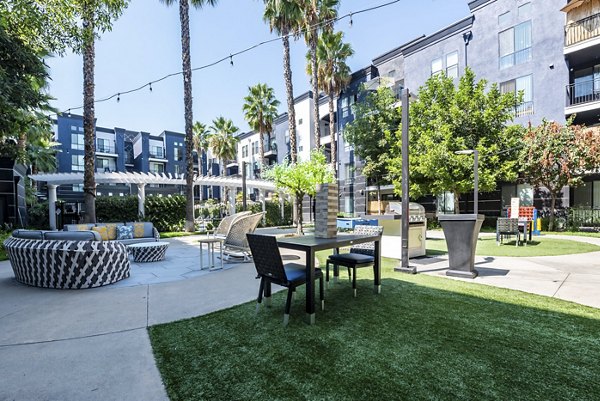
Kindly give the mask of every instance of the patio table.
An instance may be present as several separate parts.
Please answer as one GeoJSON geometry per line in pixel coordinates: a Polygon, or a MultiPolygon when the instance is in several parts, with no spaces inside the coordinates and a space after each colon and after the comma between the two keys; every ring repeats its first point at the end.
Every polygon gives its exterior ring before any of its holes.
{"type": "MultiPolygon", "coordinates": [[[[306,307],[307,321],[310,325],[315,323],[315,253],[322,250],[333,249],[337,251],[341,248],[361,243],[374,242],[375,261],[374,266],[374,287],[375,293],[380,293],[381,289],[381,235],[365,235],[339,234],[334,238],[317,238],[313,235],[308,235],[300,237],[285,237],[276,239],[280,248],[292,249],[305,252],[306,256],[306,272],[307,276],[306,289],[306,307]]],[[[266,288],[265,298],[270,297],[270,288],[266,288]]]]}

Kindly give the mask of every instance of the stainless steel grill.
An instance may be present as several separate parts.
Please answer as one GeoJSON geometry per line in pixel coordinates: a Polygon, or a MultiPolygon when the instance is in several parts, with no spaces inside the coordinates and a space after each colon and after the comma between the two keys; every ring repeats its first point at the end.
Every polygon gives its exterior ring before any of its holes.
{"type": "MultiPolygon", "coordinates": [[[[411,202],[409,204],[409,223],[422,223],[426,222],[425,208],[421,205],[417,203],[411,202]]],[[[385,214],[388,215],[397,215],[402,216],[402,202],[389,202],[388,206],[386,207],[385,214]]]]}

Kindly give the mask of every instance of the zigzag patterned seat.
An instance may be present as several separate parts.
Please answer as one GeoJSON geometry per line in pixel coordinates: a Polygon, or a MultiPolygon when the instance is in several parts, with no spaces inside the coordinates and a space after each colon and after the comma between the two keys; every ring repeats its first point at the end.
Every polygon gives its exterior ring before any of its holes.
{"type": "Polygon", "coordinates": [[[38,240],[9,237],[4,243],[16,280],[21,283],[38,287],[65,289],[80,289],[97,287],[113,283],[129,277],[130,273],[130,267],[127,250],[124,244],[113,241],[38,240]]]}

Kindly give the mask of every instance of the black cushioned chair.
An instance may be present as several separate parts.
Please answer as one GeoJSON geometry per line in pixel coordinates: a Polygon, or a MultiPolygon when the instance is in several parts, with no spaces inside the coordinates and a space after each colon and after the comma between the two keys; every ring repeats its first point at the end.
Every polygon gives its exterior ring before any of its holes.
{"type": "MultiPolygon", "coordinates": [[[[270,287],[272,283],[288,288],[287,298],[284,317],[284,325],[288,325],[292,298],[296,288],[306,283],[307,279],[306,274],[306,268],[303,264],[291,263],[283,264],[276,238],[271,236],[252,234],[247,234],[248,243],[252,254],[254,263],[258,274],[257,278],[261,278],[257,303],[257,313],[262,301],[263,293],[266,297],[270,297],[270,287]]],[[[315,268],[315,278],[319,278],[321,307],[324,310],[324,299],[323,276],[321,269],[315,268]]]]}
{"type": "MultiPolygon", "coordinates": [[[[326,263],[326,281],[329,282],[329,265],[332,264],[336,272],[339,266],[344,266],[348,268],[349,278],[351,275],[352,281],[352,285],[354,296],[355,298],[357,294],[356,283],[356,269],[358,268],[374,266],[375,258],[375,251],[374,242],[357,244],[350,248],[350,253],[336,254],[330,255],[326,263]],[[352,269],[352,273],[350,276],[350,269],[352,269]]],[[[383,232],[383,226],[378,226],[356,225],[353,234],[360,235],[381,235],[383,232]]]]}

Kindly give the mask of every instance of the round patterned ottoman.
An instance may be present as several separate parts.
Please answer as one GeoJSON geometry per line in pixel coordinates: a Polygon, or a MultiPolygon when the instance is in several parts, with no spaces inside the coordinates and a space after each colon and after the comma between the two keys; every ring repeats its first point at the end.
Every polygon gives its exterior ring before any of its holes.
{"type": "Polygon", "coordinates": [[[169,244],[168,242],[160,241],[156,242],[150,242],[134,244],[128,245],[127,248],[131,255],[132,255],[135,262],[153,262],[160,261],[165,259],[165,254],[169,244]]]}

